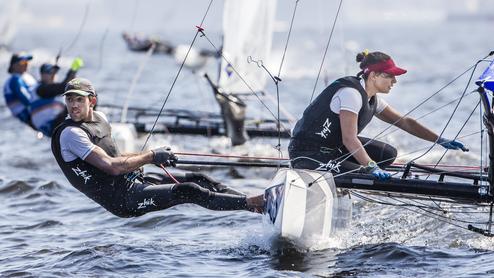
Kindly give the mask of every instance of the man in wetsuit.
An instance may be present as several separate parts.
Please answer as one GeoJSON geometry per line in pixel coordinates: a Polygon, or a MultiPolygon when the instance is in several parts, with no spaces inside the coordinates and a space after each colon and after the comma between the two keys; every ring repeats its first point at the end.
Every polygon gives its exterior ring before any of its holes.
{"type": "Polygon", "coordinates": [[[13,116],[35,129],[31,122],[30,113],[30,106],[33,96],[33,92],[37,84],[37,83],[33,76],[27,72],[29,61],[32,60],[33,56],[24,52],[20,52],[18,53],[14,53],[11,58],[8,73],[12,75],[7,80],[4,85],[4,95],[6,103],[10,110],[13,116]]]}
{"type": "Polygon", "coordinates": [[[46,63],[41,66],[40,71],[41,80],[34,91],[35,93],[32,99],[30,113],[32,123],[35,128],[46,136],[51,137],[54,129],[57,125],[64,121],[67,115],[67,111],[65,105],[61,96],[64,92],[66,84],[75,77],[77,72],[83,65],[83,60],[80,58],[75,58],[70,69],[67,73],[65,79],[61,82],[55,82],[55,76],[60,68],[56,65],[46,63]]]}
{"type": "Polygon", "coordinates": [[[170,180],[160,178],[156,179],[142,177],[140,167],[146,164],[152,164],[166,166],[174,165],[177,159],[169,148],[163,147],[136,154],[120,155],[111,137],[111,128],[104,114],[93,110],[97,100],[97,95],[92,85],[87,79],[75,78],[68,83],[65,89],[65,100],[70,118],[66,120],[55,129],[52,138],[52,151],[62,171],[72,185],[77,189],[112,213],[120,217],[133,217],[142,215],[148,212],[165,209],[178,204],[189,203],[194,203],[212,210],[240,210],[261,211],[263,206],[263,195],[249,198],[241,194],[222,186],[206,176],[195,174],[188,174],[178,177],[179,183],[174,183],[170,180]]]}

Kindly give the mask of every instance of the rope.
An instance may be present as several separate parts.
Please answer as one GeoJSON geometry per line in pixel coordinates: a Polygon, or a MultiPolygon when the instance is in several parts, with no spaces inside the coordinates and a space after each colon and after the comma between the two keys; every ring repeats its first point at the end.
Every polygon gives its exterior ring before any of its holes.
{"type": "MultiPolygon", "coordinates": [[[[245,80],[239,73],[230,61],[226,58],[221,50],[215,46],[215,45],[203,31],[202,33],[202,37],[204,37],[210,44],[215,50],[218,55],[222,57],[231,67],[231,68],[240,79],[247,87],[250,91],[260,102],[266,109],[277,122],[278,120],[276,116],[269,108],[265,103],[260,97],[245,80]]],[[[286,128],[281,123],[281,127],[282,125],[285,130],[286,128]]]]}
{"type": "Polygon", "coordinates": [[[277,103],[277,115],[276,120],[277,124],[278,136],[278,145],[274,148],[278,150],[279,155],[280,159],[282,157],[281,144],[281,131],[280,112],[280,108],[279,87],[279,82],[282,80],[277,76],[273,76],[269,70],[265,67],[262,61],[263,60],[255,60],[250,56],[248,56],[247,61],[249,63],[253,62],[254,63],[265,71],[273,81],[275,85],[276,89],[277,99],[276,105],[277,103]]]}
{"type": "MultiPolygon", "coordinates": [[[[90,2],[87,2],[85,8],[83,18],[79,27],[78,31],[73,39],[69,45],[65,50],[65,52],[69,52],[78,40],[86,23],[90,6],[90,2]]],[[[63,46],[61,46],[58,54],[57,55],[55,64],[58,64],[58,61],[61,56],[63,51],[64,51],[63,46]]]]}
{"type": "Polygon", "coordinates": [[[162,113],[171,93],[180,74],[183,68],[189,54],[197,38],[198,34],[203,32],[203,30],[202,26],[209,11],[212,4],[213,0],[210,0],[209,4],[199,26],[196,26],[197,30],[195,34],[184,58],[174,79],[170,88],[168,92],[161,108],[146,139],[144,144],[141,149],[141,151],[143,151],[153,133],[157,123],[162,113]]]}
{"type": "MultiPolygon", "coordinates": [[[[461,97],[461,96],[457,98],[456,98],[449,102],[443,105],[424,114],[416,118],[415,119],[415,120],[419,120],[424,118],[454,103],[460,99],[461,97]]],[[[390,131],[389,133],[383,134],[376,138],[377,139],[383,138],[387,137],[400,129],[396,127],[396,128],[390,131]]],[[[474,95],[472,94],[478,92],[476,91],[478,90],[474,90],[468,93],[467,92],[467,96],[474,95]]]]}
{"type": "Polygon", "coordinates": [[[279,77],[281,76],[281,72],[288,46],[292,31],[293,25],[295,18],[296,13],[298,4],[300,0],[296,0],[295,2],[295,6],[293,12],[290,24],[289,32],[288,33],[286,42],[279,68],[277,76],[279,77]]]}
{"type": "Polygon", "coordinates": [[[322,68],[324,64],[328,49],[329,49],[329,45],[332,37],[335,26],[339,15],[343,0],[340,0],[336,15],[332,26],[329,38],[327,42],[325,50],[322,61],[320,65],[318,73],[314,86],[310,100],[309,104],[312,103],[313,98],[322,69],[322,68]]]}
{"type": "Polygon", "coordinates": [[[99,55],[97,71],[98,73],[101,69],[103,64],[103,56],[104,46],[108,32],[109,28],[107,27],[104,32],[102,37],[100,41],[99,50],[99,55]]]}
{"type": "MultiPolygon", "coordinates": [[[[480,104],[480,99],[477,104],[471,112],[466,120],[455,136],[453,140],[456,140],[459,135],[465,127],[468,122],[471,118],[473,114],[477,109],[477,108],[480,104]]],[[[438,160],[433,167],[434,168],[438,167],[437,166],[442,160],[449,150],[447,148],[443,153],[441,157],[438,160]]],[[[427,176],[426,181],[428,178],[427,176]]]]}
{"type": "Polygon", "coordinates": [[[175,182],[173,183],[180,184],[180,183],[163,165],[160,165],[160,169],[161,167],[167,175],[175,182]]]}
{"type": "MultiPolygon", "coordinates": [[[[468,87],[469,86],[475,72],[475,70],[479,62],[477,62],[474,67],[472,71],[466,86],[461,96],[449,118],[446,124],[439,135],[439,139],[443,134],[450,123],[457,110],[465,95],[468,87]]],[[[437,143],[437,141],[432,144],[432,145],[426,152],[419,156],[411,160],[410,163],[411,163],[427,154],[437,143]]],[[[453,140],[457,139],[455,137],[453,140]]],[[[470,118],[471,114],[469,117],[470,118]]]]}

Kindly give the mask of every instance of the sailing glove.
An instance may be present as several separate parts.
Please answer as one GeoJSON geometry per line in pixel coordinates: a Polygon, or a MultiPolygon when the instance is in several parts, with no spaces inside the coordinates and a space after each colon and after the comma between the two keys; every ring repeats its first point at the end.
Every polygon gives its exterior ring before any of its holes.
{"type": "Polygon", "coordinates": [[[391,174],[384,170],[379,167],[376,162],[372,161],[370,161],[367,167],[368,172],[380,180],[386,180],[390,178],[391,178],[391,174]]]}
{"type": "Polygon", "coordinates": [[[461,142],[456,140],[452,140],[441,137],[438,138],[437,143],[447,149],[457,150],[461,149],[463,152],[467,152],[470,150],[461,142]]]}
{"type": "Polygon", "coordinates": [[[84,66],[84,62],[83,62],[82,58],[78,57],[74,59],[71,66],[71,70],[73,71],[77,71],[82,67],[84,66]]]}
{"type": "Polygon", "coordinates": [[[371,171],[371,174],[380,180],[386,180],[391,178],[391,174],[384,170],[383,170],[377,166],[371,171]]]}
{"type": "Polygon", "coordinates": [[[153,163],[158,166],[162,165],[162,166],[166,167],[171,166],[176,167],[176,163],[178,159],[173,152],[172,152],[170,147],[161,147],[150,151],[153,153],[153,163]]]}

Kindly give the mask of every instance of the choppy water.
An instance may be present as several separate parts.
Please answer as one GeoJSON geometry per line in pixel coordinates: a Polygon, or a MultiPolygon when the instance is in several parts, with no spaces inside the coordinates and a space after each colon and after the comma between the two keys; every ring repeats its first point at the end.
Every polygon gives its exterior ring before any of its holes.
{"type": "MultiPolygon", "coordinates": [[[[183,205],[131,219],[119,219],[100,208],[70,186],[59,170],[51,154],[48,139],[37,139],[34,133],[11,118],[3,103],[0,109],[0,244],[0,277],[63,276],[116,277],[128,276],[165,277],[280,277],[377,276],[383,277],[410,276],[449,276],[474,277],[494,275],[493,240],[465,230],[466,224],[456,227],[406,209],[373,204],[354,198],[352,225],[345,233],[328,240],[318,242],[308,250],[302,250],[274,238],[260,216],[246,212],[212,212],[193,205],[183,205]]],[[[323,75],[330,80],[344,74],[357,72],[354,57],[344,45],[358,45],[358,49],[382,50],[391,54],[397,63],[409,69],[386,99],[404,113],[436,91],[493,49],[492,22],[483,17],[465,19],[457,16],[447,21],[444,14],[468,14],[457,0],[427,6],[428,10],[415,10],[413,5],[401,8],[392,1],[379,8],[380,2],[347,1],[332,42],[323,75]],[[386,9],[406,11],[387,21],[386,9]]],[[[62,56],[62,65],[68,66],[72,56],[83,55],[87,65],[79,74],[93,80],[100,93],[100,103],[121,103],[143,55],[127,52],[119,33],[132,24],[133,9],[140,9],[133,28],[169,36],[170,41],[188,43],[194,34],[188,27],[198,23],[204,10],[202,1],[186,1],[182,4],[158,1],[137,4],[131,1],[89,1],[90,5],[89,22],[74,47],[62,56]],[[100,53],[101,38],[107,27],[108,33],[100,53]]],[[[335,10],[314,9],[318,5],[301,1],[300,18],[292,36],[280,85],[282,103],[297,117],[308,103],[335,10]]],[[[35,55],[33,74],[39,64],[53,59],[61,45],[66,45],[75,37],[86,1],[75,1],[71,16],[56,14],[54,6],[68,9],[63,2],[51,0],[46,2],[24,1],[12,50],[31,49],[35,55]]],[[[178,69],[171,58],[155,56],[147,64],[132,101],[135,106],[160,106],[178,69]]],[[[210,92],[201,80],[185,72],[179,80],[167,107],[197,107],[203,110],[218,111],[210,92]]],[[[270,170],[236,169],[245,178],[234,178],[227,168],[207,173],[235,188],[250,194],[263,192],[274,172],[270,170]]],[[[170,144],[175,150],[205,152],[221,147],[224,140],[177,136],[154,137],[151,145],[170,144]]],[[[417,117],[459,96],[467,83],[468,75],[463,77],[412,115],[417,117]]],[[[444,161],[457,164],[479,164],[480,138],[476,135],[462,139],[472,147],[469,154],[449,153],[444,161]]],[[[426,147],[427,143],[396,131],[384,139],[398,146],[401,155],[426,147]]],[[[446,134],[453,137],[477,101],[475,94],[464,101],[446,134]]],[[[438,132],[451,112],[449,108],[421,120],[438,132]]],[[[210,21],[211,37],[219,40],[220,2],[214,4],[210,21]]],[[[254,140],[249,147],[259,153],[272,153],[276,140],[254,140]]],[[[286,32],[275,33],[274,52],[277,60],[282,55],[286,32]]],[[[279,22],[289,20],[293,6],[292,2],[279,4],[279,22]]],[[[9,53],[0,52],[0,79],[5,80],[9,53]]],[[[474,133],[480,128],[478,112],[462,134],[474,133]]],[[[365,131],[370,134],[378,134],[385,126],[377,121],[365,131]]],[[[439,148],[422,160],[431,163],[443,153],[439,148]]],[[[253,103],[249,113],[258,113],[260,105],[253,103]]],[[[485,217],[466,215],[469,221],[485,217]]],[[[324,86],[324,77],[319,84],[318,90],[324,86]]],[[[481,7],[489,4],[485,1],[479,1],[481,7]]]]}

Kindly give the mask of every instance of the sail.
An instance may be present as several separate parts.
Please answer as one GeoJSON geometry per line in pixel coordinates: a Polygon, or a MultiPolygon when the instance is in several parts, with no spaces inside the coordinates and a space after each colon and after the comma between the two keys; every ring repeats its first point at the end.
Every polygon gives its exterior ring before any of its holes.
{"type": "Polygon", "coordinates": [[[479,78],[476,82],[476,84],[480,86],[483,85],[484,88],[490,90],[490,91],[494,91],[494,60],[493,60],[488,67],[479,78]]]}
{"type": "Polygon", "coordinates": [[[18,15],[20,8],[21,1],[4,1],[0,7],[0,47],[9,45],[13,38],[15,34],[16,30],[16,22],[15,22],[19,15],[18,15]]]}
{"type": "Polygon", "coordinates": [[[225,0],[223,16],[223,24],[224,38],[222,51],[224,56],[231,64],[222,59],[219,81],[219,86],[226,93],[232,93],[249,92],[250,90],[241,78],[255,91],[260,91],[263,89],[267,79],[267,73],[262,69],[258,68],[255,64],[246,62],[249,56],[256,60],[262,60],[265,65],[269,57],[271,47],[273,26],[276,6],[276,0],[225,0]]]}

